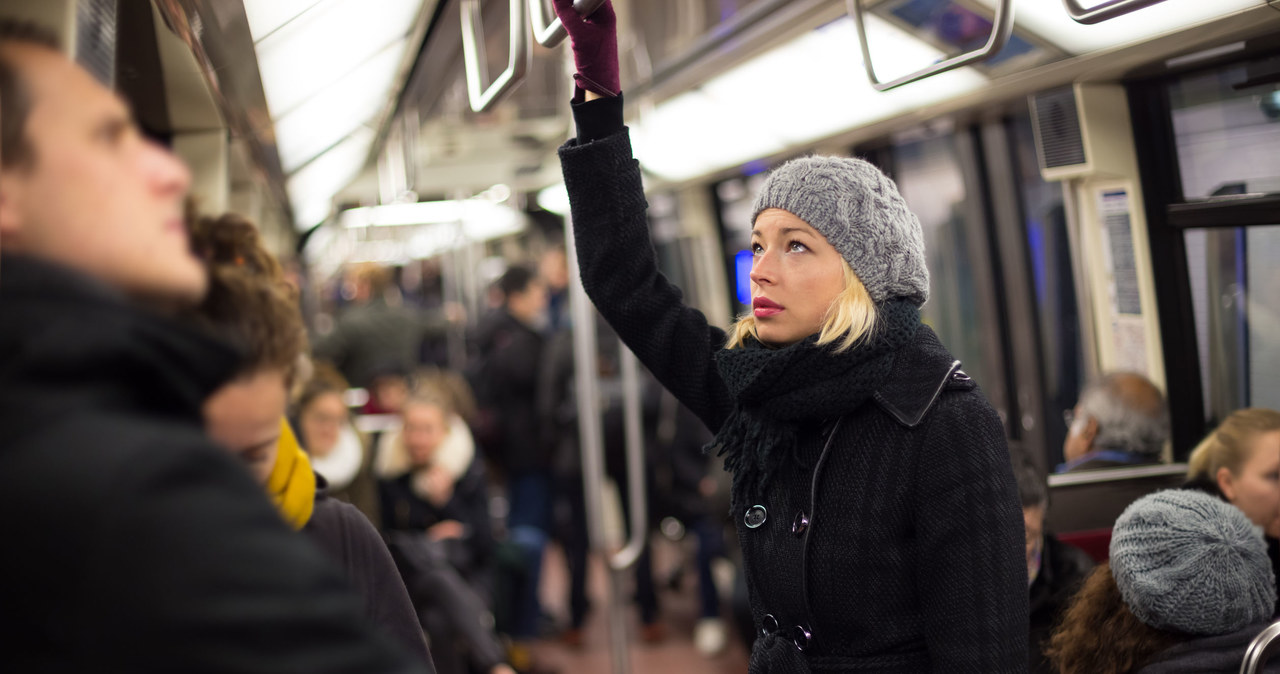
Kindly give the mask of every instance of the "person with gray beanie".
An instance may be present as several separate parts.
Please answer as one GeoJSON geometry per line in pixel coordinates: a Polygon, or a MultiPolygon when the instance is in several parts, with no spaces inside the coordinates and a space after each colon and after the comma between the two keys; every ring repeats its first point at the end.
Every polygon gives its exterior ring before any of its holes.
{"type": "Polygon", "coordinates": [[[1116,521],[1111,539],[1109,564],[1098,568],[1086,583],[1055,634],[1051,653],[1062,672],[1134,671],[1146,674],[1237,672],[1248,645],[1272,618],[1276,600],[1276,582],[1261,531],[1237,508],[1211,495],[1192,490],[1172,489],[1145,496],[1131,504],[1116,521]]]}
{"type": "Polygon", "coordinates": [[[750,674],[860,671],[1023,673],[1027,667],[1028,601],[1023,524],[1002,423],[977,387],[918,314],[930,293],[921,226],[890,179],[866,161],[839,157],[809,157],[788,162],[771,173],[755,202],[752,217],[752,311],[725,330],[709,324],[659,272],[649,237],[641,176],[623,120],[612,7],[607,2],[586,20],[573,11],[571,0],[555,0],[556,11],[569,33],[579,74],[573,108],[578,134],[560,150],[584,286],[600,312],[652,373],[717,435],[707,449],[722,454],[733,477],[731,500],[755,626],[760,635],[751,647],[750,674]]]}

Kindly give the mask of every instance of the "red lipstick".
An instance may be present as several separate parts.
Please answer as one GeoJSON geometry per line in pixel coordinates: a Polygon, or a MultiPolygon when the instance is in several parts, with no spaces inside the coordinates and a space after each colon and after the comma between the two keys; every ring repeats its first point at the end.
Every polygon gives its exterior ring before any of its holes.
{"type": "Polygon", "coordinates": [[[757,318],[766,318],[777,314],[783,311],[783,307],[775,302],[765,297],[761,296],[754,299],[752,304],[753,308],[753,315],[757,318]]]}

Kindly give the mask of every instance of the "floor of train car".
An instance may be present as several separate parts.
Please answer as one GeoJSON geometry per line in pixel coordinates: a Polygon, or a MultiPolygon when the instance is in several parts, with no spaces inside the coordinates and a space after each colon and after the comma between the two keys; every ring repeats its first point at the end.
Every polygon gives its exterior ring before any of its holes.
{"type": "MultiPolygon", "coordinates": [[[[632,672],[667,672],[673,674],[696,671],[712,674],[740,674],[747,670],[747,655],[742,641],[734,631],[729,615],[729,600],[722,598],[722,613],[729,636],[726,648],[714,657],[703,656],[694,648],[693,635],[700,614],[697,587],[697,575],[691,556],[677,544],[654,535],[653,566],[659,593],[659,615],[666,628],[666,639],[654,644],[643,643],[640,638],[640,625],[636,609],[631,605],[628,610],[630,666],[632,672]],[[667,587],[663,580],[679,564],[685,564],[683,582],[677,590],[667,587]]],[[[571,648],[554,637],[549,637],[535,644],[534,653],[539,666],[564,674],[593,673],[605,674],[610,671],[611,663],[607,605],[607,571],[602,560],[593,557],[587,584],[592,608],[584,628],[584,639],[581,648],[571,648]]],[[[547,551],[540,594],[544,608],[561,626],[568,623],[568,573],[560,547],[553,546],[547,551]]],[[[632,587],[625,587],[626,596],[631,597],[632,587]]]]}

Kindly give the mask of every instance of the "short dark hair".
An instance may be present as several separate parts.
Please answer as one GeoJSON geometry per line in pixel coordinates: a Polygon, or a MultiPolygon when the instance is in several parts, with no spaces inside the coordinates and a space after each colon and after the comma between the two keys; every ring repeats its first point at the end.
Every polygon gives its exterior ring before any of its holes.
{"type": "MultiPolygon", "coordinates": [[[[34,159],[34,152],[25,134],[25,127],[32,108],[31,94],[16,67],[0,50],[0,167],[29,165],[34,159]]],[[[61,51],[60,42],[54,34],[32,22],[0,18],[0,48],[12,43],[33,45],[61,51]]]]}
{"type": "Polygon", "coordinates": [[[1024,508],[1047,506],[1049,494],[1045,476],[1028,460],[1015,458],[1014,465],[1014,472],[1021,505],[1024,508]]]}
{"type": "Polygon", "coordinates": [[[503,296],[505,302],[511,295],[525,291],[536,278],[534,272],[529,268],[522,265],[512,265],[498,280],[497,285],[503,296]]]}

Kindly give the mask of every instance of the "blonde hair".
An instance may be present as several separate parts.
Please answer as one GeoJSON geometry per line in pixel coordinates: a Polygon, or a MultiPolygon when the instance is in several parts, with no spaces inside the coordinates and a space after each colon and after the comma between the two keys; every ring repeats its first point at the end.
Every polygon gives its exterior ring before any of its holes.
{"type": "MultiPolygon", "coordinates": [[[[849,350],[873,331],[877,318],[876,308],[866,288],[846,261],[842,261],[844,276],[845,288],[832,302],[824,315],[817,342],[818,346],[837,343],[834,349],[837,353],[849,350]]],[[[741,348],[749,336],[759,341],[755,316],[747,314],[738,318],[730,328],[726,348],[741,348]]]]}
{"type": "Polygon", "coordinates": [[[1188,475],[1189,479],[1204,478],[1215,480],[1220,469],[1224,467],[1236,475],[1249,457],[1251,441],[1259,434],[1280,430],[1280,412],[1262,408],[1248,408],[1233,412],[1192,451],[1188,464],[1188,475]]]}

